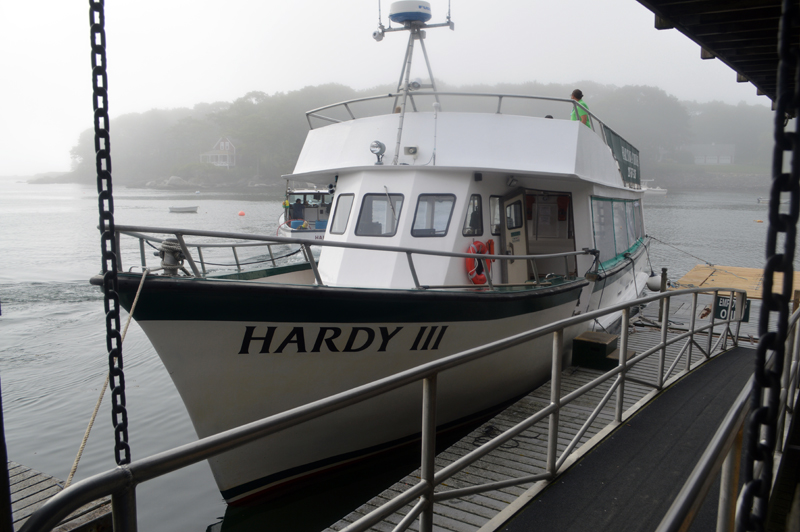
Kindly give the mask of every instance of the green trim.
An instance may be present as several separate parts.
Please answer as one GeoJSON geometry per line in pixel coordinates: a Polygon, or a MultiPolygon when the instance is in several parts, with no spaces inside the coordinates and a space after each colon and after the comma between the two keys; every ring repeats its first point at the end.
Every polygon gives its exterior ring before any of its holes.
{"type": "Polygon", "coordinates": [[[609,270],[614,268],[618,264],[623,261],[627,260],[624,254],[629,254],[634,252],[636,250],[642,245],[644,241],[644,237],[641,237],[629,248],[622,253],[617,255],[612,258],[600,263],[600,270],[609,270]]]}
{"type": "MultiPolygon", "coordinates": [[[[633,267],[627,259],[623,255],[622,260],[617,261],[614,266],[598,270],[599,277],[593,288],[593,293],[602,290],[610,284],[630,272],[633,267]]],[[[630,254],[634,262],[638,261],[646,248],[646,244],[642,238],[640,243],[631,248],[630,254]]]]}
{"type": "MultiPolygon", "coordinates": [[[[196,278],[152,276],[147,278],[134,314],[135,320],[184,320],[292,323],[391,323],[475,321],[499,319],[539,312],[564,304],[577,301],[580,291],[589,282],[581,279],[547,287],[523,287],[513,290],[394,290],[324,287],[196,278]]],[[[129,311],[142,276],[136,274],[119,273],[120,304],[129,311]]]]}
{"type": "Polygon", "coordinates": [[[211,275],[207,276],[208,279],[250,280],[266,278],[277,275],[301,271],[306,271],[311,269],[311,264],[307,263],[302,263],[263,269],[259,270],[253,270],[241,272],[211,275]]]}

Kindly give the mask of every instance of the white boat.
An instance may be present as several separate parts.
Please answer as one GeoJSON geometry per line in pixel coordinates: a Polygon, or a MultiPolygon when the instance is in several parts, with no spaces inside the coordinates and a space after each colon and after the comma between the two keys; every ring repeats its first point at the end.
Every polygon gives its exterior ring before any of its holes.
{"type": "Polygon", "coordinates": [[[284,209],[279,217],[277,235],[283,237],[310,240],[320,240],[324,239],[331,210],[333,197],[333,189],[303,188],[287,188],[286,196],[283,205],[284,209]]]}
{"type": "Polygon", "coordinates": [[[642,191],[647,195],[653,196],[654,195],[663,195],[667,194],[667,189],[663,189],[657,186],[655,187],[649,187],[646,183],[654,181],[652,180],[642,180],[642,191]]]}
{"type": "MultiPolygon", "coordinates": [[[[757,199],[757,203],[762,204],[769,204],[771,198],[767,197],[758,197],[757,199]]],[[[782,200],[778,203],[780,204],[788,204],[790,200],[786,199],[788,200],[782,200]]]]}
{"type": "Polygon", "coordinates": [[[186,206],[184,207],[169,207],[169,212],[174,213],[196,213],[198,210],[198,206],[186,206]]]}
{"type": "MultiPolygon", "coordinates": [[[[503,114],[503,102],[550,104],[555,116],[566,116],[575,105],[572,100],[513,95],[459,94],[453,101],[493,99],[493,109],[486,113],[447,111],[448,94],[409,79],[411,53],[407,52],[398,93],[340,103],[307,112],[311,129],[289,181],[336,187],[324,241],[306,241],[303,249],[319,246],[319,260],[267,269],[202,275],[203,254],[193,255],[192,236],[236,237],[240,235],[116,225],[118,231],[140,238],[147,233],[175,233],[184,255],[195,275],[178,275],[178,268],[147,275],[133,315],[154,346],[181,395],[199,437],[211,435],[491,341],[639,296],[652,269],[647,263],[637,150],[593,115],[590,128],[577,121],[544,119],[543,115],[503,114]],[[386,114],[361,117],[358,105],[370,106],[383,97],[386,114]]],[[[419,432],[420,395],[415,387],[407,387],[292,428],[208,460],[224,500],[231,502],[412,439],[419,432]]],[[[551,341],[542,337],[442,374],[438,381],[438,426],[456,423],[523,394],[550,378],[551,341]]],[[[408,50],[424,43],[424,29],[442,26],[410,18],[391,30],[381,27],[374,34],[379,41],[389,31],[410,31],[408,50]]],[[[119,271],[120,304],[130,309],[143,274],[119,271]]],[[[565,363],[569,363],[572,338],[583,330],[565,332],[565,363]]],[[[289,240],[261,234],[258,243],[289,240]]],[[[619,314],[594,327],[612,328],[619,314]]]]}

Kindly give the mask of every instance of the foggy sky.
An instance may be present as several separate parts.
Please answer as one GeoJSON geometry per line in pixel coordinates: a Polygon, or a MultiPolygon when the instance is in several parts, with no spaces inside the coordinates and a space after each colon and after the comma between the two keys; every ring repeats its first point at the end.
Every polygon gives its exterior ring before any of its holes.
{"type": "MultiPolygon", "coordinates": [[[[229,101],[255,90],[271,94],[331,82],[362,89],[397,81],[407,40],[406,33],[388,34],[380,44],[370,37],[378,22],[378,0],[224,0],[105,0],[111,117],[156,108],[190,107],[199,102],[229,101]]],[[[655,31],[653,14],[634,0],[451,0],[451,12],[456,30],[429,29],[426,44],[435,77],[449,84],[517,82],[568,83],[579,87],[582,79],[620,86],[632,84],[657,86],[680,99],[771,105],[750,83],[736,83],[734,72],[718,60],[700,60],[700,47],[675,30],[655,31]]],[[[88,0],[47,0],[39,2],[3,2],[0,8],[3,80],[2,123],[0,130],[0,176],[69,170],[69,152],[82,130],[92,127],[88,0]]],[[[445,21],[448,0],[431,0],[433,23],[445,21]]],[[[381,0],[384,25],[388,25],[389,0],[381,0]]]]}

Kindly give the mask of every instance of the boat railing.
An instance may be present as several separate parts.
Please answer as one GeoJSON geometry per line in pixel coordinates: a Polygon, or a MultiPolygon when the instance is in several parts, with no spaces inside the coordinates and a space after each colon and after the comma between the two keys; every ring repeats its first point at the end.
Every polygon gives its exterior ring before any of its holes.
{"type": "MultiPolygon", "coordinates": [[[[603,122],[587,108],[572,99],[518,94],[457,92],[425,91],[413,91],[408,94],[414,112],[419,112],[416,103],[415,97],[457,97],[497,99],[497,103],[494,114],[502,114],[503,101],[514,100],[556,102],[570,105],[576,113],[579,108],[589,114],[591,118],[590,125],[591,129],[596,132],[605,140],[602,130],[603,122]]],[[[314,129],[313,118],[330,123],[339,123],[345,121],[321,114],[323,112],[341,107],[345,110],[350,120],[355,120],[356,116],[352,109],[353,104],[386,99],[394,99],[402,97],[404,93],[391,93],[348,100],[321,107],[305,112],[310,129],[314,129]]]]}
{"type": "MultiPolygon", "coordinates": [[[[415,289],[454,288],[458,287],[483,288],[483,285],[446,285],[438,286],[421,284],[414,261],[414,255],[423,255],[456,258],[472,258],[481,263],[484,271],[488,271],[488,261],[505,261],[526,260],[530,262],[534,278],[532,282],[501,286],[536,286],[549,285],[558,278],[567,280],[577,278],[578,274],[577,256],[586,255],[599,256],[596,250],[588,249],[559,253],[528,255],[486,255],[350,242],[338,242],[323,240],[311,241],[297,238],[225,232],[137,226],[115,225],[116,235],[119,250],[122,234],[139,240],[140,267],[154,272],[162,268],[148,267],[145,243],[163,243],[167,240],[161,235],[172,235],[179,246],[183,257],[189,264],[192,274],[196,277],[206,277],[209,273],[202,249],[213,248],[231,248],[237,270],[242,273],[242,262],[239,258],[236,248],[251,247],[267,247],[270,259],[264,259],[276,266],[277,258],[272,248],[276,245],[299,244],[318,286],[325,286],[313,254],[313,247],[330,247],[405,254],[415,289]],[[564,272],[546,272],[540,280],[539,269],[542,260],[563,259],[564,272]],[[186,242],[186,236],[232,240],[224,243],[204,242],[186,242]],[[191,254],[191,248],[197,251],[197,259],[191,254]]],[[[491,275],[487,275],[487,284],[490,289],[500,285],[492,281],[491,275]]],[[[124,271],[122,258],[118,257],[118,270],[124,271]]],[[[597,265],[596,259],[593,268],[597,265]]]]}
{"type": "MultiPolygon", "coordinates": [[[[135,531],[137,526],[136,501],[137,485],[286,429],[414,383],[422,382],[422,440],[421,473],[419,482],[346,528],[348,532],[363,531],[411,503],[415,504],[395,528],[399,532],[420,518],[419,531],[431,532],[434,505],[441,501],[533,482],[551,483],[576,457],[573,453],[605,407],[615,398],[614,417],[604,431],[611,431],[632,415],[631,411],[623,412],[626,382],[649,387],[654,395],[700,364],[727,349],[728,342],[738,343],[740,326],[745,310],[746,291],[736,289],[714,289],[714,296],[729,294],[727,313],[719,322],[713,314],[709,323],[697,324],[698,296],[709,289],[693,288],[657,294],[565,319],[439,359],[305,405],[148,457],[80,481],[57,494],[33,514],[22,528],[23,532],[51,530],[65,517],[83,505],[104,496],[112,495],[114,531],[135,531]],[[438,471],[434,469],[437,404],[437,381],[441,373],[544,336],[552,336],[551,401],[533,415],[438,471]],[[619,334],[619,365],[568,394],[562,395],[561,379],[565,329],[612,314],[621,313],[623,326],[619,334]],[[546,467],[540,473],[458,489],[435,491],[449,478],[537,423],[549,419],[546,467]],[[664,301],[664,316],[668,316],[671,298],[691,295],[691,321],[688,330],[669,336],[669,319],[662,320],[659,344],[628,359],[629,323],[632,309],[656,301],[664,301]],[[559,456],[560,409],[609,381],[610,386],[600,403],[559,456]],[[650,356],[658,359],[658,372],[653,378],[641,379],[628,375],[629,370],[650,356]],[[666,347],[683,342],[678,355],[667,369],[666,347]],[[692,364],[692,354],[695,349],[702,353],[702,359],[692,364]]],[[[787,352],[795,376],[791,393],[782,394],[782,398],[794,397],[796,388],[797,333],[787,352]]]]}

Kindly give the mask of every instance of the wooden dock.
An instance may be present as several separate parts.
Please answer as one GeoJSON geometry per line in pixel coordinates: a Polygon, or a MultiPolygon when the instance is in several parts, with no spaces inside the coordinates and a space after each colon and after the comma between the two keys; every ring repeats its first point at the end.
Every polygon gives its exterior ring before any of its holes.
{"type": "MultiPolygon", "coordinates": [[[[33,512],[43,505],[47,500],[63,489],[64,481],[57,479],[16,463],[9,461],[8,465],[14,530],[19,530],[33,512]]],[[[53,530],[57,532],[99,532],[112,530],[111,509],[110,498],[106,497],[81,508],[69,516],[53,530]]]]}
{"type": "MultiPolygon", "coordinates": [[[[712,289],[721,287],[742,289],[747,291],[749,299],[761,299],[764,287],[763,270],[759,268],[745,268],[722,266],[697,265],[673,285],[672,289],[679,289],[699,287],[705,287],[712,289]]],[[[783,273],[775,273],[773,292],[780,293],[782,287],[783,273]]],[[[800,272],[794,272],[793,286],[800,286],[800,272]]]]}
{"type": "MultiPolygon", "coordinates": [[[[512,516],[538,495],[547,485],[543,481],[435,503],[434,529],[460,532],[491,531],[498,529],[512,516]]],[[[437,488],[437,492],[545,472],[547,451],[547,418],[456,475],[437,488]]],[[[475,449],[479,445],[537,412],[550,402],[550,385],[549,381],[526,396],[437,456],[435,468],[439,470],[475,449]]],[[[562,408],[560,413],[559,454],[563,451],[601,400],[612,383],[608,382],[562,408]]],[[[606,406],[565,463],[570,465],[589,452],[613,430],[614,400],[606,406]]],[[[418,482],[421,473],[417,470],[330,527],[328,531],[339,531],[418,482]]],[[[562,372],[562,396],[601,376],[602,371],[572,366],[562,372]]],[[[625,410],[627,417],[648,402],[656,393],[653,389],[628,381],[625,386],[625,410]]],[[[629,338],[629,348],[640,353],[660,342],[660,330],[649,327],[635,327],[629,338]]],[[[653,383],[657,374],[657,357],[650,357],[628,372],[631,377],[653,383]]],[[[377,525],[370,530],[391,531],[413,506],[408,505],[377,525]]],[[[667,369],[680,352],[683,342],[677,342],[667,347],[667,369]]],[[[692,357],[694,364],[702,359],[702,354],[695,348],[692,357]]],[[[675,337],[680,331],[669,330],[668,337],[675,337]]],[[[408,530],[419,530],[417,520],[408,530]]],[[[702,345],[703,336],[697,339],[702,345]]],[[[676,315],[670,312],[671,320],[676,315]]]]}

